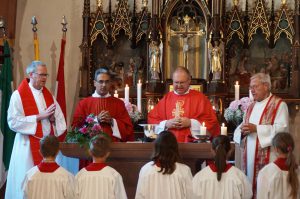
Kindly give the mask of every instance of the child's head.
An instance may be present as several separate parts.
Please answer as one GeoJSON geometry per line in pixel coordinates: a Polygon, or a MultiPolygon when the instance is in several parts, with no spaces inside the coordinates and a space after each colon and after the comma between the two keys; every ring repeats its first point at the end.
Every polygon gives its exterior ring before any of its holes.
{"type": "Polygon", "coordinates": [[[298,190],[299,186],[299,182],[296,171],[298,168],[295,157],[293,153],[293,151],[295,147],[293,138],[290,133],[277,133],[272,140],[272,144],[275,148],[279,155],[284,155],[285,158],[286,156],[286,165],[289,169],[288,174],[288,182],[291,186],[291,191],[290,195],[291,195],[293,199],[297,198],[298,190]]]}
{"type": "Polygon", "coordinates": [[[160,172],[163,172],[163,174],[171,174],[174,172],[175,168],[175,163],[179,160],[180,156],[179,155],[178,144],[175,136],[171,132],[167,131],[164,131],[160,133],[155,141],[154,152],[152,159],[154,162],[159,163],[159,164],[161,168],[160,172]]]}
{"type": "Polygon", "coordinates": [[[100,158],[108,156],[108,155],[110,151],[110,143],[111,143],[110,139],[106,137],[103,135],[98,135],[94,137],[93,137],[90,142],[89,145],[89,150],[92,157],[100,158]]]}
{"type": "Polygon", "coordinates": [[[59,142],[58,138],[52,135],[48,135],[44,137],[40,140],[40,152],[41,154],[44,158],[49,157],[56,157],[59,151],[59,142]]]}
{"type": "Polygon", "coordinates": [[[294,141],[291,135],[292,134],[286,133],[277,133],[274,137],[272,141],[272,145],[277,149],[279,153],[284,154],[288,154],[288,153],[293,151],[295,146],[294,143],[294,141]]]}
{"type": "Polygon", "coordinates": [[[215,163],[217,170],[217,178],[219,182],[221,180],[222,172],[224,172],[226,168],[226,164],[227,156],[231,148],[230,144],[230,140],[227,136],[223,135],[219,135],[212,140],[212,148],[215,152],[215,163]]]}

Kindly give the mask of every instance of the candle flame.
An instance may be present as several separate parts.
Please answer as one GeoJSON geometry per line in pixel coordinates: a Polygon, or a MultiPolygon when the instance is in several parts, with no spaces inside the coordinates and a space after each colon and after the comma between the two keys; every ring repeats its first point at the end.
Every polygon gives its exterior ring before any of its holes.
{"type": "Polygon", "coordinates": [[[205,127],[205,123],[204,121],[202,126],[205,127]]]}
{"type": "Polygon", "coordinates": [[[127,83],[125,87],[128,87],[128,85],[127,83]]]}
{"type": "Polygon", "coordinates": [[[115,90],[115,94],[119,93],[117,92],[119,91],[115,90]]]}
{"type": "Polygon", "coordinates": [[[140,79],[138,83],[141,84],[141,80],[140,79]]]}
{"type": "Polygon", "coordinates": [[[236,85],[239,85],[239,83],[240,82],[236,81],[236,85]]]}
{"type": "Polygon", "coordinates": [[[225,127],[225,125],[226,124],[222,123],[222,127],[225,127]]]}

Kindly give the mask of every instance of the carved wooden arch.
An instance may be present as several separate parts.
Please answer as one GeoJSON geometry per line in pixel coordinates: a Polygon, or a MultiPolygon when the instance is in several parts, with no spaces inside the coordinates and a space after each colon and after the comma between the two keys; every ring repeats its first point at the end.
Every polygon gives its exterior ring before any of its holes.
{"type": "MultiPolygon", "coordinates": [[[[165,17],[165,19],[169,19],[170,15],[174,8],[180,0],[175,0],[173,1],[168,1],[165,6],[161,13],[161,18],[165,17]]],[[[209,10],[205,1],[201,0],[201,3],[200,0],[196,0],[198,1],[195,1],[200,7],[204,15],[206,25],[208,25],[208,16],[211,16],[211,14],[209,10]]],[[[164,24],[162,24],[164,28],[165,27],[167,26],[168,20],[165,20],[164,24]]]]}

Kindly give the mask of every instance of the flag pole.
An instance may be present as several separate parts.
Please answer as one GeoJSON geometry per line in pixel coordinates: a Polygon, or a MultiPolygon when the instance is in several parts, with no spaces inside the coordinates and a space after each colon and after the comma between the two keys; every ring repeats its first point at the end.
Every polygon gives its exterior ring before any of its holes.
{"type": "Polygon", "coordinates": [[[39,60],[40,56],[39,58],[39,43],[37,33],[37,29],[36,25],[38,24],[35,16],[33,16],[31,22],[31,23],[33,26],[32,31],[33,31],[34,47],[34,60],[39,60]]]}

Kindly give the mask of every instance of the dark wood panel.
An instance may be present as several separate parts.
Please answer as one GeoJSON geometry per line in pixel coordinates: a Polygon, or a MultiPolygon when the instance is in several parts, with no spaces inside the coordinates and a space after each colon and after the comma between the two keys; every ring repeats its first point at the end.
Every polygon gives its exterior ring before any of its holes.
{"type": "Polygon", "coordinates": [[[15,39],[15,29],[16,23],[17,5],[17,0],[0,0],[0,16],[4,17],[6,24],[6,33],[8,38],[11,39],[15,39]]]}

